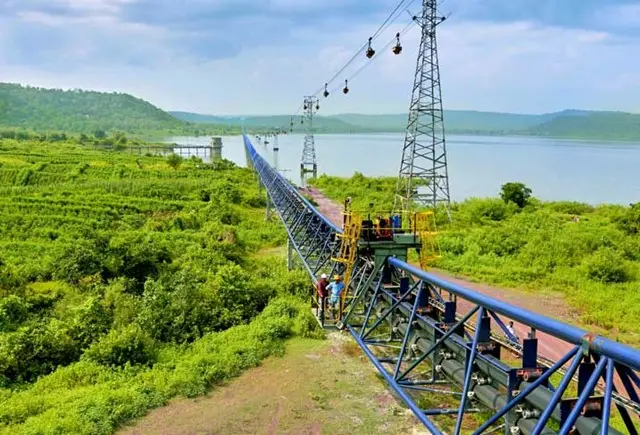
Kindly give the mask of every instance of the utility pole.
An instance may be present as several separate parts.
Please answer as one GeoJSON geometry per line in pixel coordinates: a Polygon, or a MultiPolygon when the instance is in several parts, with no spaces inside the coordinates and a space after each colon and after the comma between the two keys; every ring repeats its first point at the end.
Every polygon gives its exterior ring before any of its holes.
{"type": "Polygon", "coordinates": [[[300,168],[300,177],[302,187],[306,187],[307,174],[312,173],[314,178],[317,177],[317,168],[314,137],[313,132],[313,117],[319,108],[319,102],[318,98],[311,96],[305,96],[303,106],[304,111],[303,120],[305,127],[305,131],[304,144],[300,168]]]}
{"type": "Polygon", "coordinates": [[[418,54],[414,82],[402,157],[394,202],[394,212],[411,211],[416,206],[420,205],[432,208],[442,204],[449,208],[450,198],[444,125],[436,36],[436,27],[446,19],[437,14],[438,0],[422,0],[422,15],[414,18],[422,29],[420,48],[418,54]]]}

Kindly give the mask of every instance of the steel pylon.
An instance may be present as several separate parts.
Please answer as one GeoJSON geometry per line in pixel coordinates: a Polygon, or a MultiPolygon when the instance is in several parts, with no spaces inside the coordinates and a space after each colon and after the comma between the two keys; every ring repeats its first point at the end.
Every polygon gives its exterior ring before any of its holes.
{"type": "Polygon", "coordinates": [[[415,18],[422,30],[421,42],[418,55],[401,163],[394,202],[394,211],[407,211],[418,205],[432,207],[443,204],[448,208],[450,201],[445,135],[436,36],[436,28],[445,18],[438,15],[437,8],[438,0],[422,0],[422,15],[415,18]]]}
{"type": "Polygon", "coordinates": [[[314,136],[313,131],[313,118],[319,106],[319,99],[313,96],[305,96],[303,106],[304,111],[303,120],[305,131],[304,144],[300,168],[300,173],[301,185],[305,188],[307,179],[307,174],[312,174],[314,178],[317,177],[317,167],[314,136]]]}

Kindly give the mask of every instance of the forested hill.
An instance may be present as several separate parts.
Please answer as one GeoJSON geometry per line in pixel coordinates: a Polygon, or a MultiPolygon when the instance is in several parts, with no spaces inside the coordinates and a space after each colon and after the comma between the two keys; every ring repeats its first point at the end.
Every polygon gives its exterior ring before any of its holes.
{"type": "MultiPolygon", "coordinates": [[[[533,115],[491,112],[452,110],[444,110],[445,130],[450,134],[505,135],[541,136],[572,139],[629,140],[640,141],[640,115],[622,112],[567,110],[547,114],[533,115]]],[[[403,132],[407,121],[407,114],[385,114],[377,115],[355,114],[341,114],[328,116],[317,116],[314,120],[314,127],[317,133],[338,133],[403,132]]],[[[289,128],[291,116],[251,116],[223,117],[181,112],[170,112],[179,119],[199,123],[221,123],[239,126],[243,125],[250,130],[262,130],[279,127],[289,128]]],[[[301,132],[303,127],[300,123],[300,117],[295,117],[293,124],[293,132],[301,132]]]]}
{"type": "Polygon", "coordinates": [[[537,135],[555,137],[564,137],[580,139],[590,139],[592,138],[614,140],[632,140],[636,141],[640,140],[640,115],[621,112],[588,112],[580,116],[568,116],[555,118],[530,128],[530,134],[537,135]]]}
{"type": "MultiPolygon", "coordinates": [[[[176,118],[146,101],[124,93],[105,93],[92,91],[48,89],[22,86],[17,84],[0,83],[0,128],[20,128],[41,131],[59,131],[83,133],[92,133],[98,130],[117,130],[131,133],[144,134],[161,133],[204,134],[214,132],[225,132],[226,128],[213,125],[206,126],[193,124],[176,118]]],[[[227,132],[237,132],[237,128],[227,132]]]]}

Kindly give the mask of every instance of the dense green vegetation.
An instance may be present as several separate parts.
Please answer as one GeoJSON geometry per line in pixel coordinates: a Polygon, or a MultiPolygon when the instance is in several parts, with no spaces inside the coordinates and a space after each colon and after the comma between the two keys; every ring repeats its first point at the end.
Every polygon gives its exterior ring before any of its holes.
{"type": "MultiPolygon", "coordinates": [[[[452,224],[443,215],[439,220],[439,237],[443,254],[436,267],[483,281],[502,285],[527,288],[533,291],[555,291],[563,293],[567,300],[580,314],[579,322],[601,328],[603,333],[632,344],[640,344],[640,202],[632,206],[604,205],[595,207],[575,202],[542,202],[532,197],[521,203],[517,198],[527,190],[519,191],[516,183],[502,192],[505,200],[500,198],[470,199],[452,206],[452,224]]],[[[334,199],[342,201],[346,195],[354,197],[354,209],[367,210],[369,202],[376,204],[375,209],[391,209],[395,183],[393,178],[369,178],[357,174],[347,180],[324,175],[310,182],[334,199]]]]}
{"type": "MultiPolygon", "coordinates": [[[[640,140],[640,115],[621,112],[597,112],[570,110],[540,115],[532,115],[471,111],[444,110],[445,130],[450,134],[544,136],[556,138],[616,140],[640,140]]],[[[317,133],[347,133],[404,132],[407,120],[407,114],[389,114],[375,115],[353,114],[343,114],[330,116],[317,116],[314,120],[314,128],[317,133]]],[[[273,128],[289,128],[291,117],[282,115],[273,116],[220,117],[182,112],[170,112],[177,118],[196,123],[213,123],[243,126],[253,132],[264,131],[273,128]]],[[[293,132],[299,133],[304,131],[304,126],[300,124],[299,118],[295,116],[292,128],[293,132]]]]}
{"type": "Polygon", "coordinates": [[[229,162],[214,169],[197,159],[182,160],[171,168],[167,158],[129,155],[115,150],[105,151],[67,141],[50,142],[4,139],[0,141],[0,433],[110,433],[118,425],[162,404],[175,395],[194,396],[256,364],[265,356],[282,351],[282,340],[291,334],[318,335],[316,320],[294,295],[307,294],[308,279],[303,272],[288,273],[282,260],[254,255],[264,248],[282,245],[286,235],[276,222],[264,222],[264,196],[260,194],[250,170],[238,168],[229,162]]]}
{"type": "Polygon", "coordinates": [[[31,87],[24,87],[16,84],[0,83],[0,128],[18,128],[39,131],[56,131],[92,134],[97,131],[123,131],[128,133],[149,135],[172,134],[194,135],[240,133],[238,128],[215,125],[196,125],[178,119],[145,101],[124,93],[106,93],[78,90],[65,91],[56,89],[46,89],[31,87]]]}

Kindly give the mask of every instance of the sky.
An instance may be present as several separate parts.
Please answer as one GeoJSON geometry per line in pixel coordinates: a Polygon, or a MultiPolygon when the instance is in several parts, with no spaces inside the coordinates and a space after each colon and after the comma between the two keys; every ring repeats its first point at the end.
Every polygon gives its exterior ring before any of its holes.
{"type": "MultiPolygon", "coordinates": [[[[254,114],[291,114],[299,108],[303,96],[317,92],[376,31],[400,0],[0,0],[0,81],[63,89],[77,88],[130,93],[165,109],[221,115],[254,114]]],[[[640,112],[640,0],[443,0],[438,8],[447,19],[438,26],[438,44],[444,108],[523,113],[546,113],[570,108],[640,112]]],[[[399,19],[373,40],[373,47],[379,50],[371,62],[362,54],[330,84],[331,96],[320,101],[322,114],[349,113],[403,113],[409,105],[420,37],[420,26],[414,25],[402,36],[403,54],[396,56],[384,48],[421,10],[421,0],[404,0],[399,19]],[[348,77],[350,93],[345,96],[339,89],[348,77]]]]}

